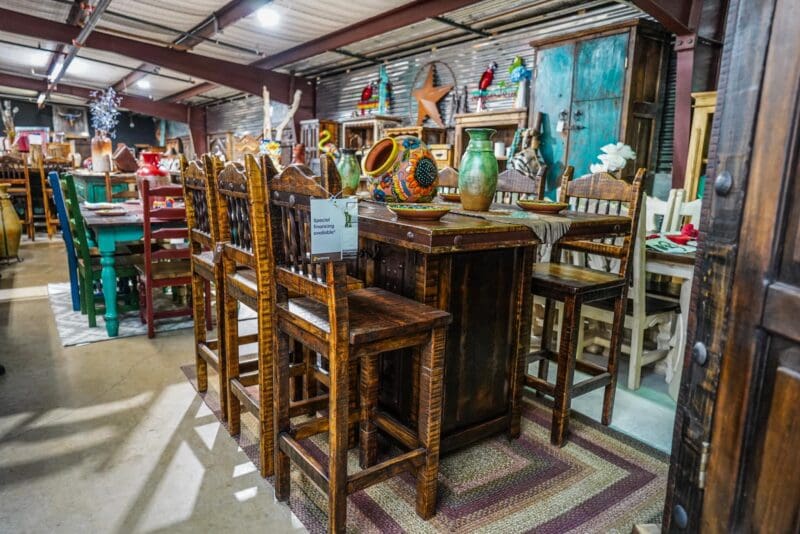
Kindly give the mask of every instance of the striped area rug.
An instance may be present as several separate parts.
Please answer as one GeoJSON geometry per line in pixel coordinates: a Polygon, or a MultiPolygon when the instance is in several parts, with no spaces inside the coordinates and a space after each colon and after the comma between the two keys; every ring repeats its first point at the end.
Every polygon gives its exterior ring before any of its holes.
{"type": "MultiPolygon", "coordinates": [[[[348,531],[371,533],[441,533],[463,532],[508,533],[525,532],[548,533],[629,533],[634,524],[647,523],[660,524],[666,489],[669,456],[573,412],[569,442],[561,450],[549,444],[550,407],[529,393],[524,402],[521,438],[511,441],[501,435],[445,456],[441,459],[437,515],[426,523],[416,515],[413,476],[403,475],[354,494],[348,500],[348,531]]],[[[311,533],[324,533],[327,521],[325,496],[300,472],[293,469],[290,508],[311,533]]],[[[243,416],[239,444],[253,462],[257,463],[258,439],[255,417],[243,416]]],[[[324,464],[327,447],[324,437],[316,436],[309,445],[313,452],[324,464]]],[[[216,415],[220,409],[213,378],[208,393],[200,395],[216,415]]],[[[349,473],[358,471],[358,452],[355,448],[349,455],[349,473]]],[[[194,385],[194,366],[185,366],[184,372],[194,385]]]]}

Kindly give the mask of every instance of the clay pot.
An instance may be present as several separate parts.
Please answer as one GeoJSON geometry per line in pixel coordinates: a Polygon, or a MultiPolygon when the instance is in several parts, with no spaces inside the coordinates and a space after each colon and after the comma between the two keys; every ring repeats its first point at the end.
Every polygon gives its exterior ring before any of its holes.
{"type": "Polygon", "coordinates": [[[22,226],[8,191],[10,184],[0,184],[0,259],[5,259],[18,258],[18,253],[22,232],[22,226]]]}
{"type": "Polygon", "coordinates": [[[438,171],[432,154],[421,140],[412,136],[399,136],[392,138],[383,138],[370,149],[362,161],[362,170],[370,179],[370,189],[373,199],[378,201],[406,203],[429,202],[435,197],[438,183],[438,171]]]}
{"type": "Polygon", "coordinates": [[[493,151],[492,138],[496,131],[492,129],[477,128],[465,130],[470,136],[469,143],[460,163],[458,185],[462,205],[464,209],[476,211],[488,211],[495,196],[498,177],[498,163],[493,151]]]}

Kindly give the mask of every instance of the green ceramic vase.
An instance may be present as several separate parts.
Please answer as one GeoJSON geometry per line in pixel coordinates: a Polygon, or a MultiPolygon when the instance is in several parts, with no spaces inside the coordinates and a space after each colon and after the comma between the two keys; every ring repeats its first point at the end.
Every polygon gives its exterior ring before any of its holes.
{"type": "Polygon", "coordinates": [[[463,209],[475,211],[488,211],[496,192],[498,176],[498,163],[494,155],[492,138],[496,132],[494,129],[477,128],[466,130],[470,137],[469,143],[461,160],[459,172],[458,186],[463,209]]]}
{"type": "Polygon", "coordinates": [[[358,189],[361,176],[361,168],[355,154],[355,150],[343,148],[341,151],[341,156],[336,166],[341,178],[342,186],[342,192],[343,196],[355,195],[358,189]]]}

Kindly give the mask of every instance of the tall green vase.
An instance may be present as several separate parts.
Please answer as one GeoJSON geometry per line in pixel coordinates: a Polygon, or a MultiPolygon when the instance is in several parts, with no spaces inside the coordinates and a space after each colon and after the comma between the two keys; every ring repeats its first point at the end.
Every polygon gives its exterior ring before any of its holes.
{"type": "Polygon", "coordinates": [[[462,205],[464,209],[475,211],[488,211],[496,192],[498,176],[498,163],[493,151],[492,137],[497,132],[493,129],[476,128],[465,130],[471,138],[460,163],[458,185],[462,205]]]}
{"type": "Polygon", "coordinates": [[[341,156],[336,166],[341,178],[342,186],[342,195],[347,196],[356,194],[358,189],[361,176],[361,168],[355,155],[355,150],[343,148],[341,151],[341,156]]]}

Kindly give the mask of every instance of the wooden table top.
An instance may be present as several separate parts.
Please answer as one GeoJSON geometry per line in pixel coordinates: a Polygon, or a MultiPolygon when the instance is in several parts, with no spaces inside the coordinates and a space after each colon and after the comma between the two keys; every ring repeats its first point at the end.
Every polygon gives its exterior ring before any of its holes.
{"type": "Polygon", "coordinates": [[[118,216],[109,216],[99,215],[96,210],[87,209],[83,203],[80,208],[87,227],[94,228],[128,226],[136,225],[143,226],[143,210],[141,204],[114,203],[115,205],[125,209],[127,214],[118,216]]]}
{"type": "Polygon", "coordinates": [[[696,252],[675,253],[671,253],[647,249],[646,252],[646,260],[661,261],[671,263],[675,263],[687,265],[694,265],[696,257],[696,252]]]}

